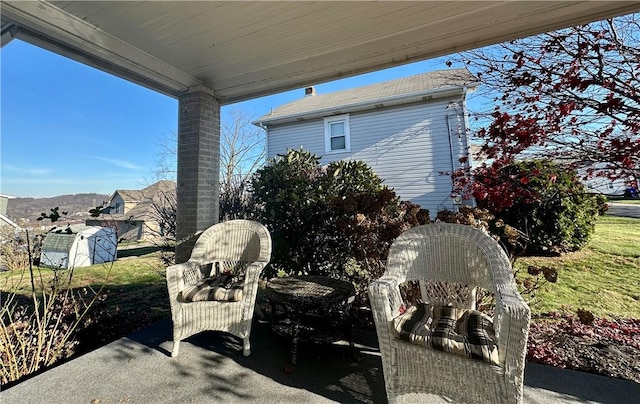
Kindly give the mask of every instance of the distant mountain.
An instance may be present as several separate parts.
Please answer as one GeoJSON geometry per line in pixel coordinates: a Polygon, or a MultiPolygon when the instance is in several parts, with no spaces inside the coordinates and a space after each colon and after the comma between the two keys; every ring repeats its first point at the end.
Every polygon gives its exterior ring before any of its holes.
{"type": "Polygon", "coordinates": [[[8,200],[7,215],[13,222],[20,223],[22,218],[34,223],[42,213],[48,214],[54,207],[59,207],[59,212],[68,212],[68,218],[88,215],[89,210],[96,207],[109,200],[110,195],[92,193],[85,194],[65,195],[48,198],[14,198],[8,200]]]}

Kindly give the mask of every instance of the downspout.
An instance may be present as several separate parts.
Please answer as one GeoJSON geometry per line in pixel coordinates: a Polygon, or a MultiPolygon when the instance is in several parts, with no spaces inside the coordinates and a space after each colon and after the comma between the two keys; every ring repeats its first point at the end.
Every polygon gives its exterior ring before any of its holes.
{"type": "MultiPolygon", "coordinates": [[[[468,91],[468,87],[465,85],[463,86],[462,101],[464,133],[467,153],[466,154],[468,158],[464,164],[465,168],[469,168],[469,175],[471,175],[471,161],[472,157],[470,147],[471,149],[471,139],[469,127],[468,114],[466,99],[468,91]]],[[[470,202],[470,206],[475,207],[476,206],[475,199],[471,197],[470,202]]],[[[475,92],[475,89],[471,90],[475,92]]]]}
{"type": "MultiPolygon", "coordinates": [[[[451,172],[450,176],[452,176],[455,169],[454,155],[453,148],[451,128],[450,119],[450,114],[446,114],[446,119],[448,138],[450,152],[449,157],[450,155],[450,160],[451,172]]],[[[459,202],[458,198],[454,197],[453,179],[451,178],[452,182],[451,183],[452,187],[451,188],[450,196],[453,202],[453,210],[456,214],[459,210],[458,208],[459,202]]]]}
{"type": "MultiPolygon", "coordinates": [[[[462,116],[463,134],[467,134],[468,124],[466,114],[466,96],[469,88],[465,85],[463,85],[462,90],[462,96],[460,105],[462,109],[462,116]]],[[[464,143],[467,150],[467,155],[468,153],[469,143],[469,139],[466,138],[464,143]]],[[[469,159],[463,164],[467,167],[469,164],[469,159]]]]}
{"type": "Polygon", "coordinates": [[[268,144],[268,137],[269,133],[268,131],[268,127],[261,122],[257,122],[254,124],[265,131],[265,154],[264,158],[266,162],[267,160],[269,155],[268,144]]]}
{"type": "MultiPolygon", "coordinates": [[[[451,116],[450,114],[446,114],[446,120],[450,153],[450,157],[451,173],[456,172],[456,159],[454,155],[453,145],[452,140],[452,129],[450,120],[451,116]]],[[[465,122],[465,105],[466,95],[468,90],[466,85],[463,85],[462,90],[462,96],[460,104],[462,105],[463,122],[465,122]]],[[[458,207],[461,203],[461,197],[458,195],[454,197],[452,196],[453,204],[454,208],[454,212],[458,212],[458,207]]],[[[453,182],[452,183],[451,194],[454,195],[453,182]]],[[[451,108],[451,104],[447,107],[447,108],[451,108]]],[[[458,138],[460,135],[458,132],[458,138]]],[[[466,123],[465,128],[466,130],[466,123]]]]}
{"type": "Polygon", "coordinates": [[[451,172],[455,171],[454,154],[453,149],[452,138],[451,140],[452,135],[450,119],[451,116],[447,113],[446,118],[447,129],[450,154],[450,160],[451,172]]]}

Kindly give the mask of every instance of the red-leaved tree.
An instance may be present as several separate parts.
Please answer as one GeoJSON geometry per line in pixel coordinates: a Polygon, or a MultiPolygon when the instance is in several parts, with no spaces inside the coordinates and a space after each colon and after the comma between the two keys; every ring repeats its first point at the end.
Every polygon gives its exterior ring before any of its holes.
{"type": "Polygon", "coordinates": [[[470,183],[468,173],[457,172],[458,186],[480,198],[498,192],[498,198],[520,197],[529,179],[525,177],[503,177],[503,169],[517,159],[531,159],[544,158],[565,163],[572,168],[578,168],[583,176],[603,175],[612,178],[638,178],[640,173],[640,14],[632,14],[616,18],[548,33],[463,53],[457,62],[465,64],[482,81],[480,95],[491,95],[492,101],[487,111],[475,115],[481,128],[473,134],[482,142],[480,153],[487,160],[477,168],[475,174],[485,177],[495,177],[500,185],[500,190],[489,190],[481,183],[470,183]]]}

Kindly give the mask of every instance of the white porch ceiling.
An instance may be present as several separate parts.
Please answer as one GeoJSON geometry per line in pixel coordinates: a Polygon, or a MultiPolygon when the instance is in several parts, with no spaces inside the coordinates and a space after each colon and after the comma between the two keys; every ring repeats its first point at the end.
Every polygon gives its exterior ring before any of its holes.
{"type": "Polygon", "coordinates": [[[223,104],[234,102],[402,64],[427,59],[547,31],[615,16],[640,11],[640,2],[618,1],[452,1],[327,2],[239,2],[235,1],[175,2],[136,1],[126,2],[100,1],[56,1],[46,2],[2,1],[2,44],[15,37],[35,44],[171,96],[178,97],[190,87],[201,85],[210,88],[223,104]]]}

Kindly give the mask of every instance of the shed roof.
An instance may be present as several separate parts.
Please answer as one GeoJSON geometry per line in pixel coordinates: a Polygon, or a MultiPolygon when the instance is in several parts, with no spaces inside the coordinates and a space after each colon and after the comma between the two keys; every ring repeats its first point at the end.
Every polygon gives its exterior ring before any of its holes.
{"type": "Polygon", "coordinates": [[[48,233],[44,239],[43,244],[43,250],[45,251],[68,252],[73,244],[78,234],[72,233],[64,233],[48,233]]]}
{"type": "Polygon", "coordinates": [[[278,107],[253,123],[260,124],[271,124],[319,116],[350,112],[358,110],[375,108],[384,105],[407,103],[451,93],[461,93],[464,87],[475,88],[479,83],[476,77],[465,68],[439,70],[406,77],[355,88],[325,94],[311,95],[278,107]]]}

